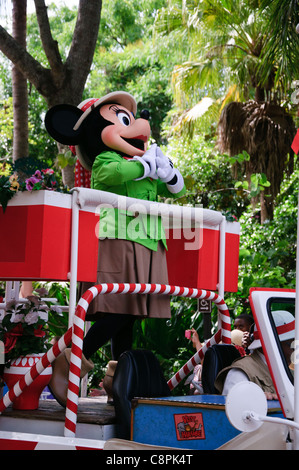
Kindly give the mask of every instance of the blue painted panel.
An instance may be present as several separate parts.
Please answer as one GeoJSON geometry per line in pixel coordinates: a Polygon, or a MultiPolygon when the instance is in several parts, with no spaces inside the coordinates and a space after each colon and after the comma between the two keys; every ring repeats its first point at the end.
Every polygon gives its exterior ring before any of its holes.
{"type": "Polygon", "coordinates": [[[203,395],[194,395],[178,396],[174,396],[158,398],[156,400],[168,402],[173,402],[176,404],[182,402],[182,403],[201,404],[225,405],[225,401],[226,397],[222,395],[211,395],[205,394],[203,395]]]}
{"type": "MultiPolygon", "coordinates": [[[[150,399],[143,403],[142,400],[137,401],[137,405],[133,410],[133,432],[132,439],[135,441],[148,444],[198,450],[212,450],[217,448],[231,439],[241,433],[229,423],[225,413],[225,397],[218,395],[194,395],[196,396],[170,397],[158,399],[150,399]]],[[[279,402],[269,402],[269,408],[279,408],[279,402]]]]}

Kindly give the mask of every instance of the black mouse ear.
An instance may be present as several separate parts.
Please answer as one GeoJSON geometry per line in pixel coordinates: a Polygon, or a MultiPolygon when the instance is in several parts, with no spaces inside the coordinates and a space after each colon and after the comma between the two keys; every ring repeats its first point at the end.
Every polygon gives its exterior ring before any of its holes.
{"type": "Polygon", "coordinates": [[[146,109],[143,109],[140,114],[140,116],[142,119],[149,120],[150,116],[150,112],[146,109]]]}
{"type": "Polygon", "coordinates": [[[82,127],[75,131],[73,129],[76,123],[83,113],[83,111],[76,107],[72,105],[68,104],[59,104],[49,109],[45,117],[45,126],[49,134],[58,142],[62,144],[69,145],[75,145],[79,143],[81,134],[82,127]]]}

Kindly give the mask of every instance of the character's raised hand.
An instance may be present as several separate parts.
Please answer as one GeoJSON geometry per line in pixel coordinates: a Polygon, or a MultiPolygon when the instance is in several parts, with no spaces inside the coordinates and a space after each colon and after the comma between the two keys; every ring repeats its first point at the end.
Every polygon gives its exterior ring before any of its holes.
{"type": "Polygon", "coordinates": [[[172,161],[166,156],[163,153],[159,147],[157,147],[157,156],[156,160],[157,168],[157,174],[159,178],[162,182],[165,182],[169,191],[174,194],[179,193],[184,187],[184,181],[182,176],[178,169],[174,168],[172,161]]]}
{"type": "Polygon", "coordinates": [[[157,170],[157,174],[160,180],[167,183],[172,180],[172,179],[175,175],[175,171],[173,167],[173,164],[169,158],[163,154],[163,153],[159,147],[157,147],[157,156],[156,160],[157,170]]]}
{"type": "Polygon", "coordinates": [[[156,171],[156,157],[157,145],[153,144],[144,154],[142,157],[136,156],[133,157],[131,161],[136,161],[136,160],[142,163],[144,169],[144,173],[142,177],[136,179],[136,180],[143,179],[147,177],[149,177],[153,179],[157,179],[158,177],[156,171]]]}

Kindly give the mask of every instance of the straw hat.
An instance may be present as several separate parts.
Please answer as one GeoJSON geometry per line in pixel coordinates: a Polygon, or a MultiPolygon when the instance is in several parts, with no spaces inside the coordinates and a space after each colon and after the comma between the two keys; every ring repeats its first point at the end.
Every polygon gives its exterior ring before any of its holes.
{"type": "Polygon", "coordinates": [[[90,98],[85,100],[78,105],[78,108],[84,112],[74,126],[74,130],[78,129],[82,123],[91,112],[95,108],[108,102],[115,102],[115,103],[123,106],[129,110],[135,117],[137,110],[137,105],[135,100],[133,96],[126,92],[121,91],[113,92],[106,95],[101,98],[90,98]]]}
{"type": "Polygon", "coordinates": [[[242,341],[243,333],[242,331],[238,329],[235,329],[231,331],[231,343],[234,345],[242,346],[242,341]]]}
{"type": "MultiPolygon", "coordinates": [[[[95,108],[106,103],[114,103],[123,106],[131,112],[135,117],[137,110],[137,105],[135,100],[133,96],[126,92],[120,91],[112,92],[106,95],[101,98],[91,98],[87,99],[80,103],[77,107],[83,111],[83,114],[79,118],[73,128],[74,131],[77,131],[88,116],[95,108]]],[[[77,156],[81,164],[86,170],[90,171],[91,169],[90,159],[86,154],[84,150],[80,145],[75,145],[75,151],[77,156]]]]}

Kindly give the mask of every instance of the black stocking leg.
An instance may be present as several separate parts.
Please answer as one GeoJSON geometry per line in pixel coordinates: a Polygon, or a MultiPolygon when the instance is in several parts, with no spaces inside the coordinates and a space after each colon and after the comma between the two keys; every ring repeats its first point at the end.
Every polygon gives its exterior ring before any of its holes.
{"type": "Polygon", "coordinates": [[[132,332],[134,321],[134,317],[130,315],[118,314],[106,314],[95,322],[88,331],[83,341],[83,354],[88,360],[97,350],[111,339],[112,360],[118,360],[119,355],[126,350],[131,349],[132,345],[132,332]]]}

